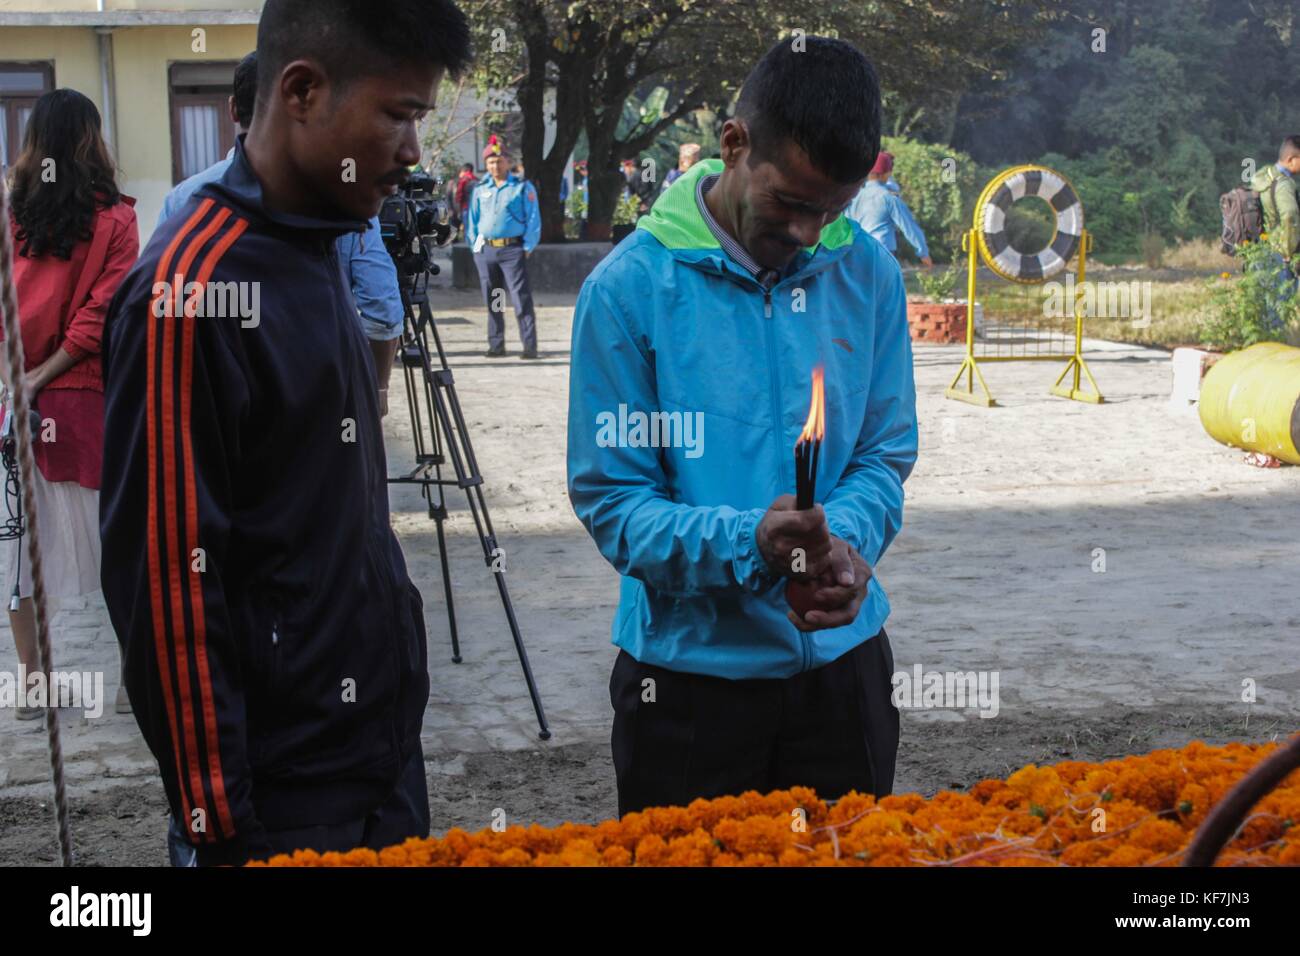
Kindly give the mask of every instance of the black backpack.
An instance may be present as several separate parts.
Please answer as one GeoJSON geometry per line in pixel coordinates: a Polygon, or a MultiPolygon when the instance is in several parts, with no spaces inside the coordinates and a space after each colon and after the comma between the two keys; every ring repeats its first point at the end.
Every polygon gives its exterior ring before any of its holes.
{"type": "MultiPolygon", "coordinates": [[[[1222,220],[1221,247],[1226,254],[1235,255],[1237,246],[1245,242],[1257,242],[1264,230],[1264,213],[1260,194],[1245,186],[1238,186],[1220,197],[1222,220]]],[[[1276,210],[1275,192],[1277,181],[1276,176],[1270,183],[1268,189],[1276,210]]]]}

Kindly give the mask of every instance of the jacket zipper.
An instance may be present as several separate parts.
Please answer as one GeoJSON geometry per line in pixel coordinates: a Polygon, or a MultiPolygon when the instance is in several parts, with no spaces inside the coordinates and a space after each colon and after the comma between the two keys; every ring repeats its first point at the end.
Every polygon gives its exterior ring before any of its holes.
{"type": "Polygon", "coordinates": [[[280,670],[280,638],[279,634],[280,618],[278,611],[273,618],[271,636],[271,663],[268,683],[272,696],[278,693],[278,682],[280,670]]]}
{"type": "MultiPolygon", "coordinates": [[[[777,459],[784,473],[787,456],[784,451],[782,439],[784,433],[782,409],[780,399],[780,376],[775,344],[775,327],[773,319],[772,288],[764,288],[764,315],[770,374],[769,378],[772,407],[774,415],[774,439],[777,446],[777,459]]],[[[797,630],[800,639],[801,669],[805,671],[809,669],[811,653],[807,633],[797,630]]]]}

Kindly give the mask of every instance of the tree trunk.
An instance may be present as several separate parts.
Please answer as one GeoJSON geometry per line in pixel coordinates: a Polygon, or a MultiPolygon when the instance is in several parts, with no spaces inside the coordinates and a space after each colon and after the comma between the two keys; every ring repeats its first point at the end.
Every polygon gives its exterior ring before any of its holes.
{"type": "Polygon", "coordinates": [[[542,242],[564,242],[565,209],[560,197],[560,189],[566,165],[582,131],[582,117],[585,111],[587,91],[591,81],[584,71],[574,68],[576,64],[570,61],[563,65],[556,82],[555,136],[549,153],[541,162],[537,178],[533,180],[538,189],[542,222],[542,242]]]}
{"type": "Polygon", "coordinates": [[[611,111],[599,116],[589,113],[586,129],[589,147],[588,170],[588,239],[598,241],[610,239],[612,218],[626,180],[616,166],[622,157],[613,156],[618,113],[614,113],[614,120],[609,119],[611,111]]]}
{"type": "Polygon", "coordinates": [[[618,170],[603,170],[596,172],[589,164],[589,197],[587,237],[593,241],[607,240],[611,237],[612,217],[626,181],[618,170]]]}

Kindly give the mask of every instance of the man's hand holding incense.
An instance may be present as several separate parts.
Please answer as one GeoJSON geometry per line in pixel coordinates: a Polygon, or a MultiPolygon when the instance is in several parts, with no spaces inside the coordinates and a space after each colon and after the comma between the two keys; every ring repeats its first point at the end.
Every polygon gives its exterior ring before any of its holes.
{"type": "Polygon", "coordinates": [[[830,565],[832,546],[824,510],[819,503],[810,509],[797,510],[795,496],[787,494],[779,497],[771,505],[758,526],[756,537],[761,556],[772,574],[803,580],[817,579],[830,565]]]}
{"type": "Polygon", "coordinates": [[[793,583],[787,590],[787,600],[800,605],[804,612],[802,617],[794,610],[788,611],[788,617],[795,627],[804,632],[845,626],[853,621],[865,599],[872,572],[870,567],[854,548],[842,539],[832,536],[832,551],[826,571],[814,581],[793,583]]]}

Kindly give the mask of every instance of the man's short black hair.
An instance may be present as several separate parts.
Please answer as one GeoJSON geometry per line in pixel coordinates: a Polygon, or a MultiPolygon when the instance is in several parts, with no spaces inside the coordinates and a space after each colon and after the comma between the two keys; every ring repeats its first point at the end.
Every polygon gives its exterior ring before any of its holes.
{"type": "Polygon", "coordinates": [[[237,120],[240,126],[246,130],[251,126],[255,105],[257,89],[257,52],[253,51],[240,61],[235,70],[233,80],[233,95],[237,120]]]}
{"type": "Polygon", "coordinates": [[[471,172],[475,171],[474,170],[474,164],[467,162],[462,165],[461,169],[464,171],[471,172]]]}
{"type": "Polygon", "coordinates": [[[1300,135],[1292,135],[1285,138],[1282,143],[1279,152],[1279,163],[1292,157],[1300,154],[1300,135]]]}
{"type": "Polygon", "coordinates": [[[847,183],[866,178],[879,153],[882,121],[879,83],[875,70],[866,56],[846,41],[818,36],[782,39],[767,52],[746,78],[736,108],[736,116],[747,124],[755,158],[774,160],[783,141],[793,141],[808,154],[813,165],[836,182],[847,183]]]}
{"type": "Polygon", "coordinates": [[[259,23],[256,43],[260,62],[258,92],[265,96],[286,65],[301,57],[319,61],[332,83],[343,89],[358,78],[391,72],[395,63],[437,63],[453,80],[462,77],[471,60],[469,25],[463,13],[452,0],[266,0],[259,23]]]}

